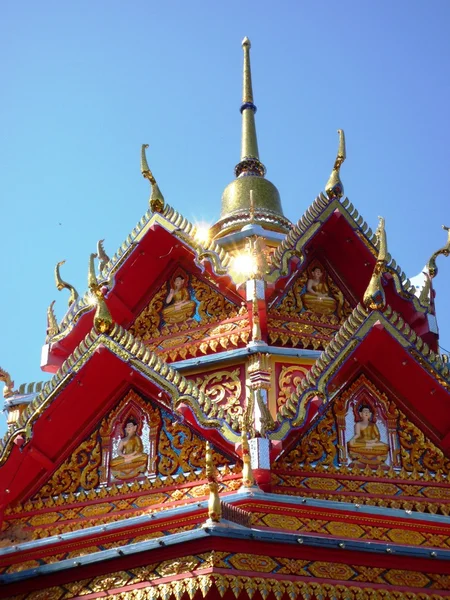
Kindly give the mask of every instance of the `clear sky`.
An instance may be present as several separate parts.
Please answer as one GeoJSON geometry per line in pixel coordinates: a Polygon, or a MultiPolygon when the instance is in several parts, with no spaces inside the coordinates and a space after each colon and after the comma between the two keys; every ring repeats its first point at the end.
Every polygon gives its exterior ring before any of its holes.
{"type": "MultiPolygon", "coordinates": [[[[0,365],[9,370],[16,384],[44,379],[39,367],[46,326],[46,307],[54,299],[59,320],[67,308],[68,291],[57,292],[52,278],[55,262],[66,259],[61,276],[85,293],[89,255],[102,237],[111,256],[147,209],[149,189],[139,170],[140,145],[149,142],[149,163],[168,202],[188,218],[213,222],[219,216],[221,192],[233,177],[233,167],[239,161],[242,51],[240,42],[246,34],[252,41],[252,66],[260,155],[271,181],[279,187],[286,216],[296,222],[326,184],[337,151],[337,128],[345,129],[348,159],[340,170],[346,194],[374,230],[378,214],[385,217],[390,252],[409,276],[417,275],[430,256],[447,238],[440,225],[450,225],[448,190],[450,123],[449,119],[450,73],[450,1],[397,0],[322,2],[260,0],[256,2],[79,0],[74,2],[2,0],[0,11],[0,46],[2,86],[0,97],[0,173],[1,224],[0,365]]],[[[440,257],[435,285],[441,346],[450,347],[450,261],[440,257]]]]}

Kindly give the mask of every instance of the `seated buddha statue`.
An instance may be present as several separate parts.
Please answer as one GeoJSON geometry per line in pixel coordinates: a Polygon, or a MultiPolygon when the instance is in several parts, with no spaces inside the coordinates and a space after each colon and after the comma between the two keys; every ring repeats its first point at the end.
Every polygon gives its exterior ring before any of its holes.
{"type": "Polygon", "coordinates": [[[165,306],[162,310],[162,317],[166,323],[179,323],[193,317],[196,309],[196,305],[194,301],[190,299],[190,295],[187,286],[187,280],[181,275],[177,275],[171,283],[170,289],[165,301],[165,306]]]}
{"type": "Polygon", "coordinates": [[[356,462],[371,466],[377,467],[386,461],[389,451],[389,447],[387,443],[382,442],[379,430],[377,426],[373,421],[373,413],[371,408],[367,405],[361,405],[358,410],[360,420],[355,422],[354,435],[347,443],[348,452],[351,459],[356,462]]]}
{"type": "Polygon", "coordinates": [[[311,272],[310,277],[307,282],[306,291],[302,296],[302,301],[305,308],[316,313],[327,315],[335,313],[338,308],[338,301],[332,296],[323,271],[318,265],[311,272]]]}
{"type": "Polygon", "coordinates": [[[137,422],[133,419],[128,419],[125,425],[124,432],[124,436],[120,441],[118,448],[118,456],[114,457],[110,463],[111,473],[116,479],[125,480],[133,478],[145,473],[147,469],[148,459],[148,455],[143,450],[143,444],[137,432],[137,422]]]}

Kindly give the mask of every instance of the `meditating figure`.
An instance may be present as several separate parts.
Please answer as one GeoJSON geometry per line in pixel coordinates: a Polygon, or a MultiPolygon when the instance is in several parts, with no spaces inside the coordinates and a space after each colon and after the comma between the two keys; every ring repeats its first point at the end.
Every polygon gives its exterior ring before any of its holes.
{"type": "Polygon", "coordinates": [[[306,291],[302,297],[302,301],[305,308],[313,312],[326,315],[335,313],[339,303],[332,296],[324,273],[320,267],[316,266],[311,272],[311,275],[307,282],[306,291]]]}
{"type": "Polygon", "coordinates": [[[133,478],[146,472],[148,461],[148,455],[145,453],[141,439],[137,433],[137,423],[132,417],[125,422],[124,435],[120,441],[118,448],[118,455],[112,459],[110,464],[111,472],[115,479],[125,480],[133,478]]]}
{"type": "Polygon", "coordinates": [[[355,422],[354,435],[348,442],[347,446],[349,455],[352,460],[358,463],[376,467],[385,462],[388,456],[389,450],[388,444],[382,442],[379,430],[377,426],[373,421],[373,412],[369,405],[361,405],[358,410],[360,420],[355,422]]]}
{"type": "Polygon", "coordinates": [[[181,275],[177,275],[171,283],[169,292],[165,301],[165,306],[162,311],[162,317],[166,323],[179,323],[193,317],[196,309],[196,305],[194,301],[190,299],[190,295],[187,286],[187,279],[181,275]]]}

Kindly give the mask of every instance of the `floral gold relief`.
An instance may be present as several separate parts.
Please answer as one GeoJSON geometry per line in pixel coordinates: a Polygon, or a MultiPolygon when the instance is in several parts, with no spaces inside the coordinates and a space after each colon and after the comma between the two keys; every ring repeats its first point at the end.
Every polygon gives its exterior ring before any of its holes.
{"type": "Polygon", "coordinates": [[[297,387],[305,376],[309,371],[309,367],[306,367],[298,365],[292,365],[288,366],[282,366],[281,370],[278,376],[278,386],[277,409],[281,408],[286,402],[289,397],[296,391],[297,387]]]}
{"type": "Polygon", "coordinates": [[[324,349],[343,321],[350,315],[352,308],[340,289],[320,262],[314,261],[310,266],[299,274],[278,303],[271,308],[269,316],[269,337],[272,343],[308,348],[319,349],[324,349]]]}
{"type": "Polygon", "coordinates": [[[360,375],[334,399],[318,422],[304,435],[290,451],[280,457],[272,466],[274,491],[281,493],[283,489],[290,488],[289,493],[303,495],[309,490],[313,497],[366,503],[395,508],[413,509],[446,515],[450,514],[449,493],[446,484],[450,471],[450,461],[398,407],[393,399],[378,389],[366,375],[360,375]]]}
{"type": "Polygon", "coordinates": [[[201,596],[224,597],[228,591],[235,597],[241,597],[245,589],[245,597],[253,598],[257,591],[259,597],[320,598],[327,600],[342,598],[348,600],[363,600],[369,597],[374,600],[443,600],[447,595],[438,593],[447,589],[448,576],[444,575],[419,573],[405,570],[375,568],[322,561],[312,561],[244,554],[236,554],[220,559],[220,568],[225,571],[199,574],[199,569],[216,565],[216,561],[204,560],[204,555],[197,557],[189,556],[133,569],[128,572],[121,571],[97,578],[50,588],[22,595],[21,600],[65,599],[70,600],[78,594],[83,595],[108,593],[108,597],[117,600],[167,600],[171,598],[194,597],[200,591],[201,596]],[[273,571],[284,576],[275,578],[270,576],[273,571]],[[226,572],[231,565],[235,568],[235,572],[226,572]],[[254,571],[258,576],[248,576],[249,571],[254,571]],[[171,581],[162,578],[177,576],[171,581]],[[323,581],[312,581],[313,576],[323,581]],[[392,589],[393,584],[402,590],[392,589]]]}
{"type": "Polygon", "coordinates": [[[98,435],[98,431],[95,431],[88,440],[82,443],[74,453],[56,471],[46,485],[42,487],[38,495],[41,498],[58,495],[64,493],[75,492],[81,487],[86,490],[90,490],[99,485],[99,469],[101,462],[100,440],[98,435]]]}
{"type": "Polygon", "coordinates": [[[224,370],[211,372],[195,378],[194,380],[198,388],[210,398],[211,402],[221,407],[235,416],[240,416],[243,414],[242,383],[242,376],[241,367],[231,370],[224,370]]]}
{"type": "Polygon", "coordinates": [[[232,346],[242,342],[242,329],[248,326],[248,320],[238,317],[240,307],[229,300],[213,286],[177,267],[167,282],[157,291],[149,303],[141,312],[129,330],[132,334],[166,359],[184,358],[202,353],[207,349],[232,346]]]}

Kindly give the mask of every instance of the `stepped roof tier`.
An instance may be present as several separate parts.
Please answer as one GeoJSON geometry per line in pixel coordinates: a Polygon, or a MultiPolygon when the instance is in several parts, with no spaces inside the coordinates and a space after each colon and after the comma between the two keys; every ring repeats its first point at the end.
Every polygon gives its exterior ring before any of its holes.
{"type": "Polygon", "coordinates": [[[200,230],[168,204],[148,164],[145,143],[141,150],[141,172],[151,185],[149,209],[112,258],[107,255],[103,239],[87,260],[87,290],[82,296],[62,278],[62,261],[55,268],[56,287],[69,292],[69,310],[58,323],[51,302],[41,367],[52,375],[49,381],[16,386],[10,373],[0,368],[9,428],[0,445],[0,597],[24,600],[110,597],[119,600],[153,598],[349,598],[436,600],[450,596],[450,373],[447,356],[440,354],[434,300],[438,257],[450,255],[448,242],[432,255],[422,273],[411,282],[388,252],[388,225],[382,217],[374,233],[345,196],[340,171],[346,155],[344,131],[339,129],[338,151],[324,193],[320,193],[295,225],[283,215],[279,192],[267,179],[258,152],[250,63],[250,40],[244,39],[241,160],[223,196],[221,216],[208,232],[200,230]]]}

